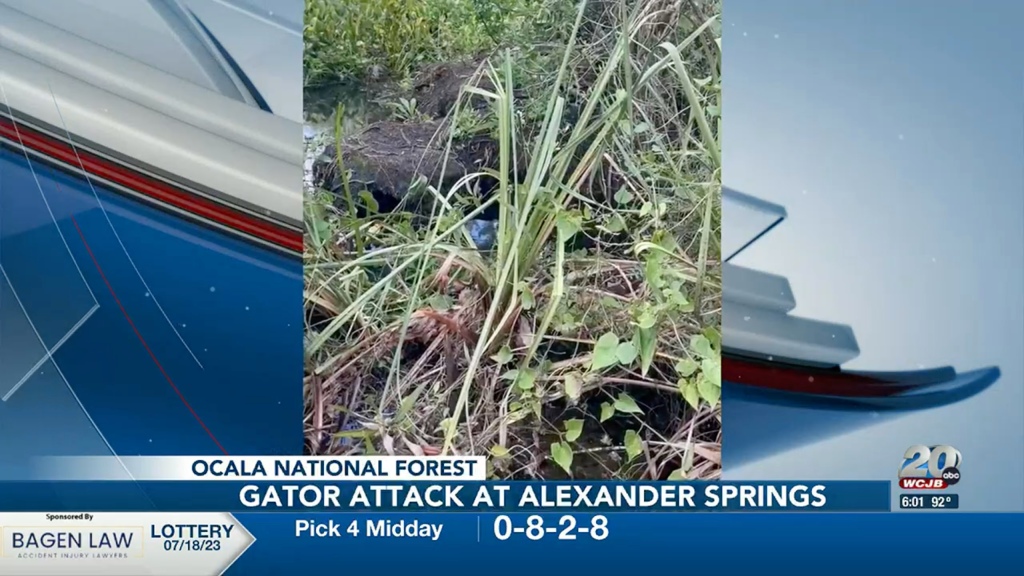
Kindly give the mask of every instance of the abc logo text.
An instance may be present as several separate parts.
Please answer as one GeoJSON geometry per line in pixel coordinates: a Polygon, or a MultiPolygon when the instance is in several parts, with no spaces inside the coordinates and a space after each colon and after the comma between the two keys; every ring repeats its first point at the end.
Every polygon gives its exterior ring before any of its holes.
{"type": "Polygon", "coordinates": [[[962,456],[959,450],[947,445],[928,446],[922,445],[916,445],[908,448],[904,455],[898,474],[900,488],[907,490],[931,490],[944,489],[959,482],[961,475],[962,456]]]}

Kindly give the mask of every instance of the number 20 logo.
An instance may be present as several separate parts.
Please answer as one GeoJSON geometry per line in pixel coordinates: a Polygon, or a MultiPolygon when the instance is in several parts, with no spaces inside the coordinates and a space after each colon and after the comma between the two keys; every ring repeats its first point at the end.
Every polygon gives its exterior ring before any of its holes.
{"type": "Polygon", "coordinates": [[[943,471],[949,468],[959,468],[962,463],[962,457],[960,451],[948,445],[931,446],[917,445],[909,447],[904,455],[904,459],[899,470],[899,478],[942,478],[943,471]]]}

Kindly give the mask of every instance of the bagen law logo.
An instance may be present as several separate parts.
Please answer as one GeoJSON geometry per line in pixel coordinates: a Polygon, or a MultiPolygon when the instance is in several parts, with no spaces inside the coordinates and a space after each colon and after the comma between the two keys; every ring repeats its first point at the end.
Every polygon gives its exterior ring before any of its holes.
{"type": "Polygon", "coordinates": [[[959,450],[947,445],[928,446],[922,445],[915,445],[906,450],[898,472],[899,484],[902,489],[909,490],[931,490],[944,489],[959,482],[960,478],[959,468],[962,464],[962,456],[959,450]]]}

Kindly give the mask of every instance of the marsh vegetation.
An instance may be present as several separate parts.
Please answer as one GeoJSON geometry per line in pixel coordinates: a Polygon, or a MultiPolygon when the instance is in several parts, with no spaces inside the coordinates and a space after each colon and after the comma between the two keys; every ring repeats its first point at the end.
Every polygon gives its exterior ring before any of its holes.
{"type": "Polygon", "coordinates": [[[490,474],[498,478],[717,478],[720,467],[720,17],[718,0],[306,0],[307,111],[311,127],[306,219],[306,450],[313,454],[471,454],[488,456],[490,474]]]}

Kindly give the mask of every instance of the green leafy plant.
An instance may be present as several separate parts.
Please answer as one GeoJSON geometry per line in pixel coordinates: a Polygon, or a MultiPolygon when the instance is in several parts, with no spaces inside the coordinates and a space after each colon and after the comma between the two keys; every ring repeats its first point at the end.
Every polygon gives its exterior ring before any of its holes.
{"type": "Polygon", "coordinates": [[[405,99],[407,98],[399,98],[397,102],[389,102],[387,105],[393,112],[396,119],[403,122],[417,122],[424,118],[423,114],[419,112],[416,98],[405,99]]]}
{"type": "Polygon", "coordinates": [[[717,405],[721,397],[721,363],[720,338],[716,330],[708,329],[702,334],[695,335],[691,339],[689,349],[691,356],[680,360],[675,369],[680,376],[678,383],[679,390],[688,403],[694,408],[698,408],[701,400],[713,407],[717,405]]]}
{"type": "Polygon", "coordinates": [[[491,132],[495,129],[496,124],[490,116],[479,112],[469,107],[464,107],[459,109],[452,122],[451,127],[451,135],[453,140],[460,140],[482,134],[491,132]]]}

